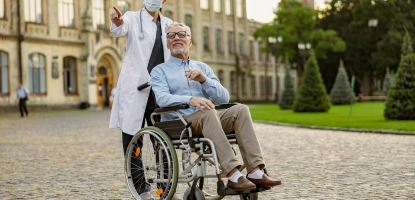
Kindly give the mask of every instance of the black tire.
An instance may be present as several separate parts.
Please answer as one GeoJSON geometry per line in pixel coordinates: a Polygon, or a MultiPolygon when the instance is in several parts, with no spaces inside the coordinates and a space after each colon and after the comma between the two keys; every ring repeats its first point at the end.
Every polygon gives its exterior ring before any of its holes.
{"type": "Polygon", "coordinates": [[[240,195],[240,199],[243,200],[258,200],[258,193],[251,193],[249,194],[244,194],[240,195]]]}
{"type": "MultiPolygon", "coordinates": [[[[205,200],[205,196],[203,192],[198,188],[196,186],[194,196],[193,195],[193,200],[205,200]]],[[[189,188],[185,191],[184,195],[183,200],[187,200],[189,199],[189,195],[191,191],[191,188],[189,188]]]]}
{"type": "Polygon", "coordinates": [[[178,181],[178,162],[176,153],[172,143],[168,136],[161,130],[156,127],[147,127],[140,130],[132,139],[127,150],[125,160],[125,177],[130,191],[135,199],[141,200],[139,193],[144,191],[137,191],[137,188],[145,188],[146,192],[150,192],[153,197],[157,199],[171,199],[174,194],[175,193],[178,181]],[[161,165],[158,163],[164,163],[161,165]]]}

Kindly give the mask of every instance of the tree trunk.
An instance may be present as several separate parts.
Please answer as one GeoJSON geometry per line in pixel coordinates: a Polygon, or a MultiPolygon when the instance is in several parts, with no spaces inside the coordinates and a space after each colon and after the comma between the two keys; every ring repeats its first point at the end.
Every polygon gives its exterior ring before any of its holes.
{"type": "Polygon", "coordinates": [[[363,75],[362,81],[360,83],[360,88],[361,94],[362,92],[364,96],[370,96],[370,88],[372,80],[372,71],[370,70],[368,70],[364,72],[363,75]]]}
{"type": "Polygon", "coordinates": [[[297,88],[299,88],[301,84],[301,82],[303,71],[303,65],[302,58],[301,56],[297,56],[297,86],[298,84],[297,88]]]}

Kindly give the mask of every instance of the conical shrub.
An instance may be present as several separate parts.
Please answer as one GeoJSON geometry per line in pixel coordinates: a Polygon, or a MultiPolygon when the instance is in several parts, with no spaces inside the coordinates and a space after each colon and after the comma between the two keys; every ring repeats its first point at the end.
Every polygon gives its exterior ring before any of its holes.
{"type": "Polygon", "coordinates": [[[284,89],[282,93],[282,96],[280,100],[279,105],[281,109],[291,109],[293,104],[295,100],[296,93],[295,90],[294,81],[291,75],[291,67],[287,58],[285,61],[285,69],[284,86],[283,84],[284,89]]]}
{"type": "Polygon", "coordinates": [[[401,60],[397,71],[387,97],[386,106],[384,113],[385,119],[411,120],[415,120],[415,54],[413,53],[411,39],[408,33],[406,33],[402,47],[402,51],[401,60]]]}
{"type": "Polygon", "coordinates": [[[389,71],[389,69],[387,69],[386,74],[384,78],[381,94],[381,96],[387,96],[389,92],[389,90],[393,82],[393,76],[389,71]]]}
{"type": "Polygon", "coordinates": [[[337,105],[350,104],[351,98],[351,94],[352,90],[350,84],[346,70],[345,70],[343,61],[341,59],[339,69],[332,89],[330,93],[330,100],[332,104],[337,105]]]}
{"type": "Polygon", "coordinates": [[[325,86],[321,75],[319,69],[314,53],[311,53],[310,57],[307,61],[306,67],[302,79],[302,83],[300,87],[298,95],[293,105],[293,110],[296,112],[325,112],[329,110],[330,106],[327,98],[327,94],[325,86]]]}

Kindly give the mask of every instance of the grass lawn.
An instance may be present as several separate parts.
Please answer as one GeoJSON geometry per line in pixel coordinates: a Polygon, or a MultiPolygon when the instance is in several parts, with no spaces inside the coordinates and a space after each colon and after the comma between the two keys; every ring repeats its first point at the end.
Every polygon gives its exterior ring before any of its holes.
{"type": "Polygon", "coordinates": [[[385,120],[383,114],[385,106],[384,103],[379,102],[371,103],[357,103],[353,105],[352,114],[350,118],[349,115],[350,105],[345,105],[335,106],[331,105],[330,110],[326,113],[295,113],[291,110],[281,110],[279,106],[274,104],[269,104],[249,105],[253,120],[271,121],[294,124],[311,125],[317,126],[350,128],[369,129],[389,130],[410,131],[415,131],[415,120],[385,120]]]}

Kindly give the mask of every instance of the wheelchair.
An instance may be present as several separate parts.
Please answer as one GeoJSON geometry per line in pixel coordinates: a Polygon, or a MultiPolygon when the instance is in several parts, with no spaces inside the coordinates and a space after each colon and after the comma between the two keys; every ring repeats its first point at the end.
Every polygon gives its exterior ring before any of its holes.
{"type": "MultiPolygon", "coordinates": [[[[186,122],[177,110],[189,108],[189,105],[179,105],[171,107],[156,108],[151,115],[151,120],[154,126],[146,127],[138,131],[133,138],[130,143],[127,150],[125,160],[125,176],[127,184],[131,193],[134,198],[140,200],[141,198],[137,189],[142,188],[146,188],[146,192],[150,192],[155,199],[171,199],[175,193],[179,182],[189,185],[184,194],[183,199],[189,200],[221,199],[228,195],[239,195],[240,199],[245,200],[254,200],[258,199],[258,192],[268,190],[271,188],[261,187],[257,187],[256,189],[244,191],[236,191],[231,188],[226,187],[222,178],[227,176],[223,173],[219,164],[214,144],[210,139],[202,137],[192,137],[191,122],[186,122]],[[160,115],[167,113],[176,113],[180,120],[161,122],[157,119],[160,115]],[[181,163],[178,158],[177,153],[181,153],[181,163]],[[179,167],[183,169],[179,173],[179,167]]],[[[227,134],[227,138],[231,145],[237,144],[236,138],[234,133],[227,134]]],[[[237,104],[235,103],[216,106],[215,110],[221,110],[229,108],[237,104]]],[[[151,85],[150,83],[144,83],[136,89],[141,90],[151,85]]],[[[263,173],[267,174],[266,168],[263,173]]],[[[243,165],[240,170],[244,169],[243,165]]],[[[236,152],[234,148],[235,156],[236,152]]]]}

